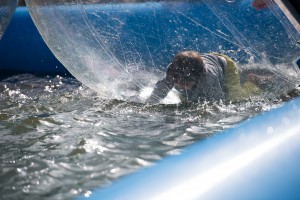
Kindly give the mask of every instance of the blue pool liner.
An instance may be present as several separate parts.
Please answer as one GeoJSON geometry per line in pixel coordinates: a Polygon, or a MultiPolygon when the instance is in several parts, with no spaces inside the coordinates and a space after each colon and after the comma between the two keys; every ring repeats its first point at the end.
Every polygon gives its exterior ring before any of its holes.
{"type": "Polygon", "coordinates": [[[65,68],[55,57],[45,43],[42,38],[34,24],[32,20],[26,7],[18,7],[13,17],[11,22],[3,36],[0,42],[0,50],[1,60],[0,69],[1,75],[10,74],[26,73],[43,74],[52,75],[50,74],[69,75],[69,72],[65,68]]]}

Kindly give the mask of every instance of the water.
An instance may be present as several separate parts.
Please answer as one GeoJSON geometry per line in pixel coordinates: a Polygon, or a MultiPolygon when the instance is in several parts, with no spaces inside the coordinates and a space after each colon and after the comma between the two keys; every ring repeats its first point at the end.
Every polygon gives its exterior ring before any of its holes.
{"type": "Polygon", "coordinates": [[[49,76],[41,77],[28,74],[6,77],[0,81],[0,131],[1,135],[0,144],[0,199],[70,199],[78,195],[85,194],[87,195],[96,187],[109,185],[112,181],[141,168],[149,166],[166,156],[180,153],[184,147],[214,134],[223,134],[218,132],[229,128],[262,112],[272,109],[281,105],[283,101],[279,99],[265,100],[254,99],[237,103],[223,102],[205,102],[197,104],[161,105],[146,105],[139,103],[130,103],[122,101],[101,99],[97,94],[84,86],[75,79],[57,76],[53,77],[49,76]]]}

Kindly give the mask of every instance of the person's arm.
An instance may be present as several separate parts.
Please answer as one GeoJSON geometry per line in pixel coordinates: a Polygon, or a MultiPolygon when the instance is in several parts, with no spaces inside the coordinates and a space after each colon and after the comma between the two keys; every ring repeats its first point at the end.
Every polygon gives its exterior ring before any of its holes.
{"type": "Polygon", "coordinates": [[[152,93],[148,98],[146,101],[146,103],[156,104],[160,102],[161,100],[165,98],[171,89],[173,88],[174,84],[171,78],[167,75],[164,79],[161,80],[156,83],[152,93]]]}

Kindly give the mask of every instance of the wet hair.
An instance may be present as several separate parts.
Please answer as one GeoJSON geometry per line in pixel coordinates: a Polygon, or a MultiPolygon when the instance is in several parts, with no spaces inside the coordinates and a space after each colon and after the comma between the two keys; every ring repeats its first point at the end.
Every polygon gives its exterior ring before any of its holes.
{"type": "Polygon", "coordinates": [[[194,51],[184,51],[175,55],[171,63],[168,68],[168,73],[173,74],[178,73],[183,75],[184,76],[188,74],[186,73],[189,73],[196,78],[205,73],[204,63],[200,54],[194,51]]]}

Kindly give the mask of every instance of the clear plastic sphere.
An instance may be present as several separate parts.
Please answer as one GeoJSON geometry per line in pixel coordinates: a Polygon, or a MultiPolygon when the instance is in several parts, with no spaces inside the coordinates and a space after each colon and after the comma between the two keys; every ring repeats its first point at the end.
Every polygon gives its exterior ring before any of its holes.
{"type": "Polygon", "coordinates": [[[13,15],[16,8],[17,2],[17,0],[1,0],[0,3],[0,40],[3,35],[11,19],[12,15],[13,15]]]}
{"type": "Polygon", "coordinates": [[[265,67],[272,70],[280,65],[276,73],[283,80],[294,83],[294,78],[298,76],[296,67],[293,63],[300,52],[295,41],[299,40],[299,33],[291,26],[277,6],[259,12],[251,6],[251,1],[226,1],[222,0],[210,1],[155,1],[115,0],[111,1],[103,0],[26,0],[32,17],[39,31],[54,54],[77,79],[89,87],[98,92],[101,97],[137,101],[144,100],[144,88],[152,87],[158,79],[162,78],[168,65],[176,53],[186,50],[194,50],[201,53],[216,52],[228,55],[236,61],[240,66],[254,66],[265,67]],[[288,72],[291,76],[291,80],[284,75],[288,72]]]}

